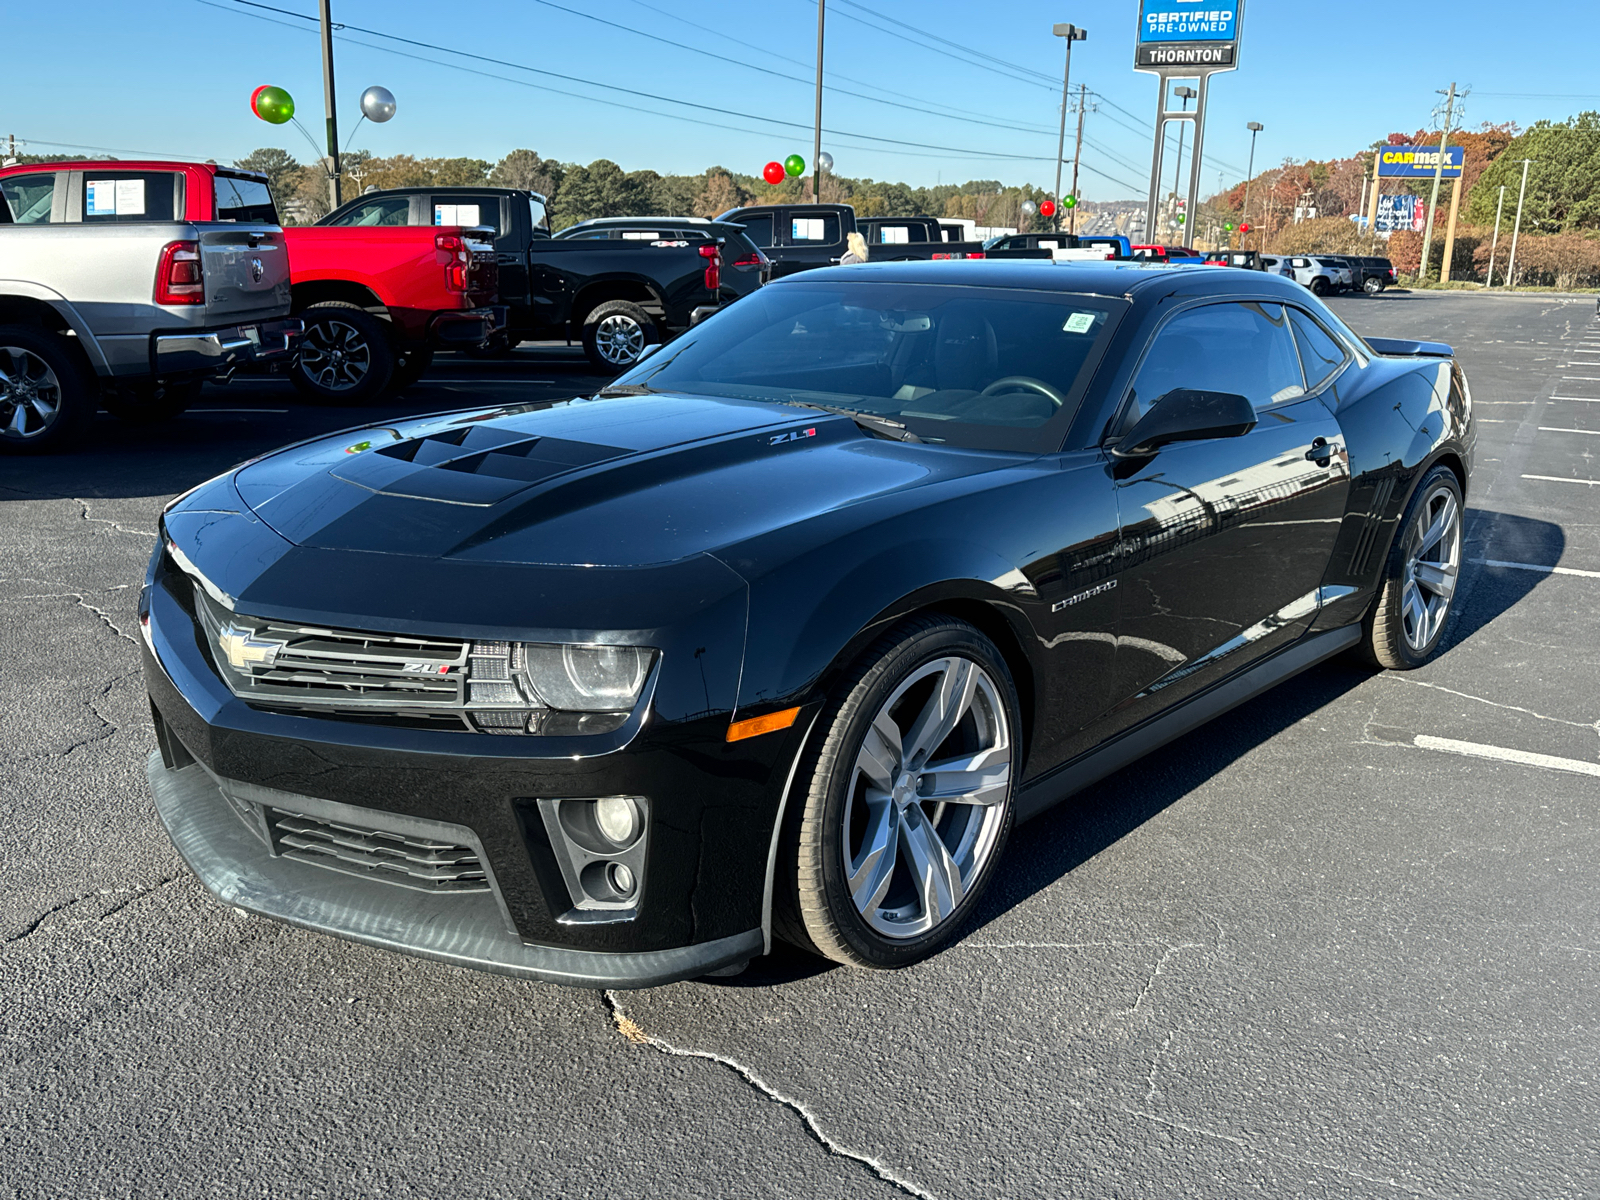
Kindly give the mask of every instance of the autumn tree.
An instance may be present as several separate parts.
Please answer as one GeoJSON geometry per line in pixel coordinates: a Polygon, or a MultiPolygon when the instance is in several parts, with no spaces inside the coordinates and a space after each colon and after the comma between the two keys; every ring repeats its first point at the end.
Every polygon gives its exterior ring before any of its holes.
{"type": "Polygon", "coordinates": [[[303,167],[291,154],[279,148],[268,147],[257,149],[233,164],[240,169],[266,175],[269,190],[280,210],[286,207],[294,197],[300,182],[303,167]]]}
{"type": "Polygon", "coordinates": [[[489,183],[494,186],[530,190],[540,193],[553,205],[558,194],[565,168],[557,161],[543,158],[532,150],[519,148],[511,151],[495,165],[489,176],[489,183]]]}

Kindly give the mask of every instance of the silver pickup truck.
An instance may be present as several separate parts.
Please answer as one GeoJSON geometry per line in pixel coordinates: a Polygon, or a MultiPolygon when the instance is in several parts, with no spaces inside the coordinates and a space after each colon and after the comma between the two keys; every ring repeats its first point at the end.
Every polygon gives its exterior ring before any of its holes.
{"type": "Polygon", "coordinates": [[[273,212],[265,178],[208,164],[76,162],[9,167],[0,174],[0,451],[42,450],[65,445],[85,428],[99,405],[127,419],[146,420],[175,416],[193,401],[204,381],[245,364],[290,359],[303,324],[290,313],[290,274],[282,229],[261,215],[273,212]],[[185,213],[212,209],[191,203],[196,188],[215,189],[216,221],[187,220],[185,213]]]}

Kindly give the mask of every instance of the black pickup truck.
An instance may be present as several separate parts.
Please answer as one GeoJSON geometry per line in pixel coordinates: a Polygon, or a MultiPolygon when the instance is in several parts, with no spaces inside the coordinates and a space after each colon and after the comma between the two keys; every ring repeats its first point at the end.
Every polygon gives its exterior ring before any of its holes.
{"type": "Polygon", "coordinates": [[[602,370],[620,370],[634,363],[651,347],[692,325],[697,310],[715,309],[740,295],[722,277],[723,239],[670,236],[646,241],[627,239],[555,239],[551,235],[545,198],[535,191],[486,187],[416,187],[369,192],[335,210],[317,224],[464,225],[492,228],[499,276],[499,301],[510,310],[505,339],[490,351],[513,347],[522,340],[580,339],[591,361],[602,370]]]}
{"type": "Polygon", "coordinates": [[[838,263],[848,251],[847,238],[851,232],[862,232],[867,242],[869,261],[895,261],[976,258],[985,256],[981,242],[953,243],[944,241],[936,219],[929,217],[905,218],[857,218],[852,206],[829,204],[783,204],[734,208],[719,215],[715,220],[741,225],[752,242],[772,260],[774,277],[838,263]],[[900,241],[898,231],[884,236],[886,230],[905,230],[907,240],[900,241]],[[912,237],[911,230],[920,230],[921,237],[912,237]]]}

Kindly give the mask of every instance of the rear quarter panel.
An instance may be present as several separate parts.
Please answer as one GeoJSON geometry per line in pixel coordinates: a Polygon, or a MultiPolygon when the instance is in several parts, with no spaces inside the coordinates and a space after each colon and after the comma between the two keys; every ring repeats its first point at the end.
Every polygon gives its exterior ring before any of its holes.
{"type": "Polygon", "coordinates": [[[450,291],[445,278],[451,256],[435,247],[436,234],[460,234],[460,227],[408,226],[357,227],[315,226],[285,228],[293,286],[316,282],[349,282],[368,289],[388,310],[391,317],[413,340],[424,337],[430,317],[437,312],[471,308],[491,300],[493,296],[450,291]]]}

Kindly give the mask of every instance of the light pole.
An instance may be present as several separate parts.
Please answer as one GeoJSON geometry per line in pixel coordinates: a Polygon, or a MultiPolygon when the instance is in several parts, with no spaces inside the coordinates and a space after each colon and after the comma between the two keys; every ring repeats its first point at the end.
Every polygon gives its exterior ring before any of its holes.
{"type": "Polygon", "coordinates": [[[1523,159],[1522,163],[1523,169],[1516,217],[1514,224],[1513,238],[1506,278],[1508,289],[1514,289],[1515,284],[1514,275],[1514,266],[1524,202],[1529,166],[1533,160],[1523,159]]]}
{"type": "MultiPolygon", "coordinates": [[[[1183,146],[1183,142],[1186,131],[1186,122],[1179,122],[1180,138],[1177,153],[1177,163],[1175,169],[1175,179],[1173,193],[1175,198],[1180,187],[1183,146]]],[[[1198,95],[1197,90],[1186,86],[1179,86],[1173,89],[1173,94],[1179,97],[1184,102],[1182,111],[1186,112],[1188,101],[1198,95]]]]}
{"type": "Polygon", "coordinates": [[[1492,287],[1492,279],[1494,263],[1502,217],[1504,196],[1506,189],[1506,185],[1499,185],[1495,226],[1489,263],[1487,280],[1485,286],[1486,291],[1492,287]]]}
{"type": "Polygon", "coordinates": [[[331,208],[336,210],[340,204],[340,161],[337,131],[332,35],[331,0],[320,0],[320,13],[325,101],[327,150],[329,159],[329,188],[331,208]]]}
{"type": "MultiPolygon", "coordinates": [[[[1241,224],[1248,224],[1248,203],[1251,184],[1253,176],[1253,158],[1257,135],[1265,128],[1262,123],[1253,121],[1246,124],[1252,135],[1247,173],[1246,188],[1242,207],[1241,224]]],[[[1240,250],[1244,249],[1245,236],[1241,233],[1240,250]]]]}
{"type": "Polygon", "coordinates": [[[813,147],[813,202],[820,202],[821,150],[821,128],[823,93],[823,65],[825,10],[825,0],[818,0],[817,50],[816,61],[814,146],[813,147]]]}
{"type": "Polygon", "coordinates": [[[1060,222],[1061,176],[1064,158],[1064,145],[1069,99],[1070,67],[1071,48],[1074,41],[1086,40],[1087,31],[1070,23],[1055,23],[1052,28],[1053,35],[1065,38],[1066,50],[1055,185],[1053,197],[1055,201],[1055,226],[1058,231],[1060,222]]]}

